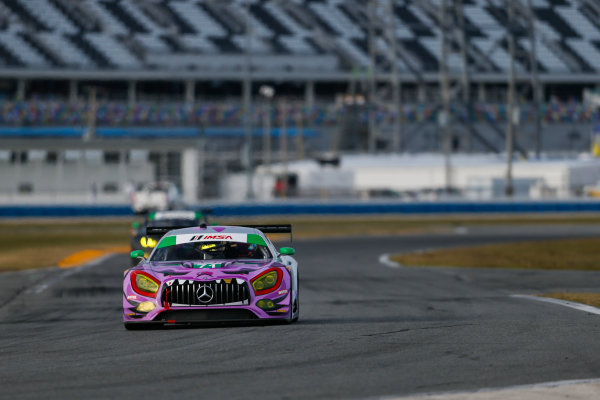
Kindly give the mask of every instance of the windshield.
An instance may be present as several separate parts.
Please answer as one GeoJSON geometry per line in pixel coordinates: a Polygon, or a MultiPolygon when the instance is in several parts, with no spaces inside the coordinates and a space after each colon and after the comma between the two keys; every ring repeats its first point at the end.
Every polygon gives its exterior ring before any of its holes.
{"type": "Polygon", "coordinates": [[[212,260],[217,259],[221,260],[242,259],[267,259],[271,258],[270,250],[265,246],[251,243],[229,241],[203,241],[199,242],[190,242],[159,248],[152,255],[150,261],[160,262],[167,261],[183,261],[212,260]]]}

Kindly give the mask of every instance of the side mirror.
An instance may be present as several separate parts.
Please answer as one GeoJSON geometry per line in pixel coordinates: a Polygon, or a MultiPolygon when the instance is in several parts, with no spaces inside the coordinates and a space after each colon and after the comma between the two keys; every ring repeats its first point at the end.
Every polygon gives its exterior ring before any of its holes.
{"type": "Polygon", "coordinates": [[[283,255],[293,255],[295,254],[295,250],[293,248],[289,247],[283,247],[281,248],[280,249],[280,253],[283,255]]]}
{"type": "Polygon", "coordinates": [[[140,258],[144,258],[144,251],[142,250],[135,250],[130,253],[130,258],[135,259],[140,258]]]}

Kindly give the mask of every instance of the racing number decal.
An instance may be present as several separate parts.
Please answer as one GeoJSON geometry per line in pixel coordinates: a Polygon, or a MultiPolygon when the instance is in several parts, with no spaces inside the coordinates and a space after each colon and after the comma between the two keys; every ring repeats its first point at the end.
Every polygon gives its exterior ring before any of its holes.
{"type": "Polygon", "coordinates": [[[221,263],[212,264],[208,263],[210,264],[193,264],[194,269],[195,268],[208,269],[215,269],[222,268],[223,264],[221,263]]]}

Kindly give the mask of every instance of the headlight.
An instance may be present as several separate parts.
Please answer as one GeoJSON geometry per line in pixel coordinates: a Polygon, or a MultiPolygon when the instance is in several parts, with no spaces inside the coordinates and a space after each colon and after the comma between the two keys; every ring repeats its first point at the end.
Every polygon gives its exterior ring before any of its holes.
{"type": "Polygon", "coordinates": [[[282,273],[278,268],[273,268],[265,272],[252,280],[252,285],[254,289],[256,295],[260,295],[269,293],[273,291],[278,288],[281,283],[282,279],[282,273]]]}
{"type": "Polygon", "coordinates": [[[143,236],[142,238],[141,236],[140,242],[141,246],[145,248],[154,248],[156,245],[157,243],[158,242],[150,237],[143,236]]]}
{"type": "Polygon", "coordinates": [[[157,307],[156,306],[153,302],[147,301],[139,304],[136,308],[137,311],[140,312],[147,313],[155,309],[157,307]]]}
{"type": "Polygon", "coordinates": [[[278,307],[273,301],[269,300],[264,300],[260,299],[256,304],[257,306],[263,310],[268,311],[272,310],[278,307]]]}
{"type": "Polygon", "coordinates": [[[147,277],[143,275],[137,275],[136,278],[136,284],[138,288],[144,291],[152,293],[156,293],[158,290],[159,285],[154,281],[147,277]]]}
{"type": "Polygon", "coordinates": [[[131,280],[132,288],[138,293],[145,296],[151,297],[155,297],[161,283],[153,277],[147,273],[142,271],[133,271],[131,274],[131,280]]]}

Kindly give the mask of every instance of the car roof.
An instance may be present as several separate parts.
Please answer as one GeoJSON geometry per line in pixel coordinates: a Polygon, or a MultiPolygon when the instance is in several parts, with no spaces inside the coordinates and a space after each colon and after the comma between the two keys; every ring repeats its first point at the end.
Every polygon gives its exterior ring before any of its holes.
{"type": "Polygon", "coordinates": [[[149,214],[149,216],[153,221],[168,219],[188,219],[192,220],[199,219],[199,213],[189,210],[167,210],[165,211],[157,211],[149,214]]]}
{"type": "Polygon", "coordinates": [[[255,234],[259,234],[264,236],[260,230],[254,228],[239,226],[209,226],[205,227],[192,227],[173,230],[168,232],[166,236],[178,235],[185,234],[202,233],[219,234],[234,233],[255,234]]]}

